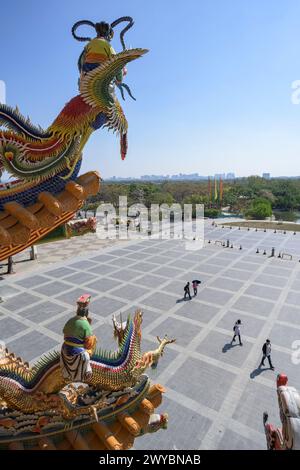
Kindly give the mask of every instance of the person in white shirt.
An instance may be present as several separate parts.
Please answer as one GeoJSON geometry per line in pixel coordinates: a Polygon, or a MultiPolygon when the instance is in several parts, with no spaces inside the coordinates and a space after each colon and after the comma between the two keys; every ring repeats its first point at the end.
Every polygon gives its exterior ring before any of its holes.
{"type": "Polygon", "coordinates": [[[240,347],[241,346],[243,345],[241,339],[241,330],[240,332],[241,321],[242,320],[238,319],[235,324],[233,328],[234,334],[233,338],[231,342],[231,344],[236,341],[236,336],[238,336],[239,340],[240,347]]]}

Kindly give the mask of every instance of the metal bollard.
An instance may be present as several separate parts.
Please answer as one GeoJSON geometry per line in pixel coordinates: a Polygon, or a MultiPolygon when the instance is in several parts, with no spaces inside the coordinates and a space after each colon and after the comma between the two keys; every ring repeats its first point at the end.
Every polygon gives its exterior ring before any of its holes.
{"type": "Polygon", "coordinates": [[[257,247],[256,253],[258,254],[259,253],[259,249],[257,247]]]}
{"type": "Polygon", "coordinates": [[[266,250],[264,250],[263,255],[266,255],[266,250]]]}
{"type": "Polygon", "coordinates": [[[37,258],[37,247],[34,245],[33,244],[30,248],[30,260],[36,260],[37,258]]]}
{"type": "Polygon", "coordinates": [[[242,245],[240,245],[239,250],[242,250],[242,245]]]}
{"type": "Polygon", "coordinates": [[[233,249],[233,244],[231,244],[230,248],[233,249]]]}
{"type": "Polygon", "coordinates": [[[227,240],[226,246],[228,249],[230,245],[230,241],[228,240],[227,240]]]}
{"type": "Polygon", "coordinates": [[[8,265],[7,265],[8,267],[7,274],[13,274],[15,273],[13,269],[13,260],[12,256],[9,256],[8,261],[8,265]]]}

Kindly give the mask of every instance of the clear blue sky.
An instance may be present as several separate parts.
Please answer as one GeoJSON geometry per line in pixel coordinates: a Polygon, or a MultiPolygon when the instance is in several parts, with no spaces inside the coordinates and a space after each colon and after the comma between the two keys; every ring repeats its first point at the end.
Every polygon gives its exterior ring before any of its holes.
{"type": "MultiPolygon", "coordinates": [[[[300,78],[300,0],[116,0],[112,1],[80,0],[11,0],[2,4],[0,36],[1,48],[0,77],[7,84],[7,104],[18,105],[21,112],[30,116],[34,123],[47,127],[70,98],[77,94],[77,59],[83,45],[72,38],[70,31],[73,22],[83,19],[112,21],[121,15],[132,15],[136,24],[126,36],[127,44],[133,47],[146,47],[151,51],[143,58],[129,65],[126,79],[138,101],[126,100],[123,106],[129,122],[129,150],[127,158],[123,163],[119,156],[119,143],[115,136],[104,131],[95,132],[85,151],[83,170],[97,169],[104,176],[138,176],[142,174],[168,174],[197,172],[204,175],[232,171],[238,175],[261,174],[264,170],[276,175],[300,175],[300,106],[291,103],[291,83],[300,78]]],[[[117,33],[112,44],[118,51],[120,47],[117,33]]]]}

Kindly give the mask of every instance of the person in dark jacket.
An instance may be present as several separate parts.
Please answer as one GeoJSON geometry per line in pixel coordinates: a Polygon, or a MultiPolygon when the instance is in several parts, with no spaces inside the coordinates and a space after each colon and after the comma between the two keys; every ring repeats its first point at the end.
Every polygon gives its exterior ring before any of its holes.
{"type": "Polygon", "coordinates": [[[240,332],[241,321],[242,320],[238,319],[235,324],[233,328],[234,334],[233,338],[231,342],[231,344],[236,341],[236,336],[238,336],[239,340],[240,347],[241,346],[243,345],[241,339],[241,330],[240,332]]]}
{"type": "Polygon", "coordinates": [[[190,301],[191,299],[190,288],[190,284],[188,281],[184,288],[184,298],[185,300],[188,295],[189,299],[190,301]]]}
{"type": "Polygon", "coordinates": [[[271,343],[269,339],[267,339],[262,348],[263,356],[260,364],[259,367],[261,367],[265,365],[264,362],[267,357],[271,369],[274,370],[274,367],[271,360],[271,343]]]}

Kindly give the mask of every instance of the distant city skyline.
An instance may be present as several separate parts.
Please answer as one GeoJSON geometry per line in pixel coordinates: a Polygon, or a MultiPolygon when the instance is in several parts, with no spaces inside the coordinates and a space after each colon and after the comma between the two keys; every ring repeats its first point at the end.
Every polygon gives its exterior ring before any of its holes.
{"type": "Polygon", "coordinates": [[[260,175],[242,175],[238,176],[232,172],[226,173],[219,173],[212,175],[199,175],[198,173],[186,174],[182,173],[173,175],[152,175],[130,176],[125,177],[119,176],[112,176],[104,179],[107,181],[131,181],[135,180],[148,181],[157,181],[168,180],[173,181],[185,180],[190,180],[197,181],[195,180],[221,179],[221,178],[225,181],[250,177],[255,176],[266,179],[279,178],[291,179],[295,179],[300,178],[300,175],[291,176],[289,175],[284,175],[274,176],[269,173],[264,172],[260,175]]]}

